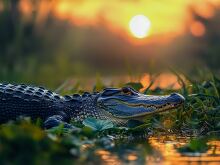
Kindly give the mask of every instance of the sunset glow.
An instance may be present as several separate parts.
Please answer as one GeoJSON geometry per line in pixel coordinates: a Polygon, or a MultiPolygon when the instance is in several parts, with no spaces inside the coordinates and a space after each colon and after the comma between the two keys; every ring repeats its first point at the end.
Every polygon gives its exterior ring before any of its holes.
{"type": "Polygon", "coordinates": [[[149,35],[149,32],[151,27],[151,23],[150,21],[146,16],[142,15],[137,15],[133,17],[132,18],[129,24],[129,27],[133,35],[138,38],[143,38],[149,35]]]}
{"type": "MultiPolygon", "coordinates": [[[[202,36],[205,32],[205,27],[198,23],[192,23],[195,21],[189,9],[193,7],[194,11],[203,18],[212,18],[215,13],[215,8],[220,4],[220,0],[197,0],[193,1],[189,0],[185,0],[175,1],[171,0],[157,1],[153,0],[145,1],[122,1],[118,0],[106,1],[100,1],[80,0],[76,1],[64,0],[57,0],[52,2],[47,1],[43,1],[37,6],[39,7],[37,21],[44,20],[39,18],[44,16],[51,11],[57,18],[67,20],[77,26],[83,26],[104,27],[112,32],[125,38],[135,44],[154,42],[166,42],[172,40],[172,39],[189,31],[195,36],[202,36]],[[42,5],[49,9],[43,9],[42,5]],[[141,13],[141,15],[137,15],[137,13],[141,13]],[[190,28],[186,30],[186,26],[190,28]]],[[[28,16],[30,12],[32,12],[29,0],[23,0],[21,3],[21,10],[28,16]]]]}
{"type": "Polygon", "coordinates": [[[194,35],[195,37],[199,37],[204,35],[205,33],[205,27],[201,22],[197,21],[196,21],[194,22],[193,22],[190,28],[190,30],[193,36],[194,35]]]}
{"type": "MultiPolygon", "coordinates": [[[[191,16],[189,8],[193,6],[195,8],[195,12],[203,17],[208,18],[212,17],[214,14],[214,5],[219,4],[220,0],[215,3],[210,0],[205,1],[203,0],[197,0],[193,1],[189,0],[173,1],[174,0],[157,1],[153,0],[145,1],[124,1],[114,0],[106,2],[107,1],[91,1],[87,0],[83,1],[79,1],[59,0],[55,6],[55,11],[58,17],[68,19],[72,21],[75,25],[82,26],[95,26],[104,25],[108,27],[111,31],[128,39],[132,41],[145,42],[152,41],[156,38],[153,36],[162,36],[168,40],[173,38],[186,32],[185,26],[188,21],[193,19],[191,16]],[[137,13],[141,13],[142,16],[136,18],[137,13]],[[77,8],[72,9],[72,6],[77,6],[77,8]],[[135,40],[136,37],[139,41],[135,40]],[[150,37],[148,37],[150,32],[150,37]],[[141,40],[138,38],[143,38],[141,40]]],[[[158,37],[157,42],[162,41],[162,37],[158,37]]]]}

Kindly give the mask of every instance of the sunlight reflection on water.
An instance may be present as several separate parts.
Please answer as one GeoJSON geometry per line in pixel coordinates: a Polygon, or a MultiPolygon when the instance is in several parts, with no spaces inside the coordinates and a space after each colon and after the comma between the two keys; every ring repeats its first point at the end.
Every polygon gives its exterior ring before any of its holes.
{"type": "Polygon", "coordinates": [[[166,136],[163,136],[159,137],[153,137],[149,138],[149,142],[154,149],[153,154],[145,156],[145,161],[141,163],[137,161],[139,160],[142,155],[138,155],[138,154],[134,152],[130,152],[130,153],[122,157],[105,150],[99,150],[95,153],[100,156],[103,162],[103,164],[118,165],[125,164],[138,164],[159,165],[177,165],[175,164],[182,165],[215,165],[220,164],[220,141],[211,141],[207,144],[211,145],[210,149],[205,153],[198,153],[190,154],[190,153],[183,155],[177,152],[176,148],[182,146],[188,142],[190,138],[184,137],[166,136]]]}
{"type": "Polygon", "coordinates": [[[161,153],[162,158],[159,162],[153,161],[155,160],[150,157],[151,159],[147,161],[149,165],[150,164],[158,164],[156,163],[167,165],[182,164],[180,165],[191,164],[196,164],[194,165],[201,164],[208,164],[206,165],[220,164],[220,141],[211,141],[207,144],[211,145],[210,149],[205,153],[193,153],[195,154],[190,153],[184,154],[184,155],[177,152],[176,148],[182,146],[189,140],[188,138],[178,137],[174,136],[170,137],[150,138],[149,141],[153,147],[161,153]]]}

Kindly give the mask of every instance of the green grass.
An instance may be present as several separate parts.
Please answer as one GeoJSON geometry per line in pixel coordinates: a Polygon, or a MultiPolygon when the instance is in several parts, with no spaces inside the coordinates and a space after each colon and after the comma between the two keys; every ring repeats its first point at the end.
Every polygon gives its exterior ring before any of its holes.
{"type": "MultiPolygon", "coordinates": [[[[117,155],[125,162],[129,161],[124,158],[126,154],[131,151],[139,155],[137,161],[143,164],[145,155],[152,154],[153,149],[146,139],[149,136],[173,135],[180,136],[189,136],[194,138],[188,144],[176,150],[182,153],[187,152],[205,152],[208,148],[207,141],[211,138],[220,136],[220,101],[219,97],[220,93],[220,81],[216,76],[211,76],[205,81],[195,81],[185,78],[184,80],[176,73],[182,88],[176,91],[169,89],[163,89],[157,88],[155,91],[148,88],[143,93],[150,94],[164,94],[172,92],[180,92],[186,99],[184,106],[168,113],[159,114],[146,118],[144,124],[134,121],[129,121],[128,127],[116,127],[109,121],[104,121],[93,119],[87,119],[82,123],[72,121],[73,125],[79,128],[79,131],[73,131],[60,126],[46,131],[41,129],[41,121],[31,121],[28,119],[20,119],[17,121],[8,123],[0,126],[0,164],[23,164],[24,161],[27,164],[85,164],[89,163],[96,164],[101,162],[100,156],[96,155],[97,150],[102,149],[106,150],[113,154],[117,155]]],[[[64,88],[76,92],[82,92],[80,85],[76,83],[71,85],[71,88],[64,88]]],[[[106,85],[97,77],[97,83],[93,90],[101,90],[106,85]]],[[[128,82],[126,85],[132,86],[136,89],[140,89],[142,84],[135,82],[128,82]]],[[[62,90],[62,86],[58,89],[62,93],[70,93],[70,91],[62,90]]]]}

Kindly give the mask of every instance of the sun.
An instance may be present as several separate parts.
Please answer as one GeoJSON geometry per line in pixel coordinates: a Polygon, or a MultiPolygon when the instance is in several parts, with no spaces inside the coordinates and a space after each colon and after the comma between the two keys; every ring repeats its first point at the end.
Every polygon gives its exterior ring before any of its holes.
{"type": "Polygon", "coordinates": [[[137,38],[144,38],[148,36],[149,34],[149,32],[151,28],[151,21],[146,16],[142,15],[137,15],[133,17],[132,17],[129,23],[129,27],[132,34],[137,38]]]}

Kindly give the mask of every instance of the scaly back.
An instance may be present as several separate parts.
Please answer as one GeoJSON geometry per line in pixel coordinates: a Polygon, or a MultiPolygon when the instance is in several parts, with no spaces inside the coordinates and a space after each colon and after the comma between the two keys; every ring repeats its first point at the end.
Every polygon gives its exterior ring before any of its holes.
{"type": "Polygon", "coordinates": [[[55,93],[45,89],[42,87],[38,87],[28,86],[23,84],[19,85],[7,84],[1,84],[0,82],[0,124],[9,120],[13,120],[20,116],[28,116],[32,118],[36,118],[40,117],[44,120],[45,119],[49,116],[57,114],[58,114],[65,109],[64,108],[63,104],[64,100],[63,97],[55,93]]]}

